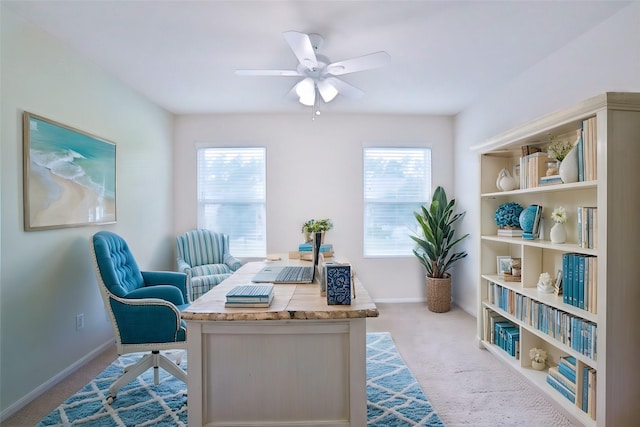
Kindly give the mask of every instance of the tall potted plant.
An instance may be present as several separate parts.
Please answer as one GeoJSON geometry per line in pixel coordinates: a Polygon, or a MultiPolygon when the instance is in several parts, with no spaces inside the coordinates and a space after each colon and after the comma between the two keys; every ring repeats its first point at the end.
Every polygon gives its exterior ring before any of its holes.
{"type": "Polygon", "coordinates": [[[451,276],[448,272],[455,262],[467,256],[466,252],[453,252],[454,247],[470,234],[466,234],[460,238],[455,237],[455,223],[462,219],[466,212],[454,213],[455,205],[455,198],[448,202],[445,190],[439,185],[433,194],[430,206],[422,206],[420,211],[414,213],[418,226],[419,233],[410,236],[417,244],[413,252],[426,269],[427,305],[429,310],[435,312],[446,312],[450,310],[451,298],[451,276]]]}

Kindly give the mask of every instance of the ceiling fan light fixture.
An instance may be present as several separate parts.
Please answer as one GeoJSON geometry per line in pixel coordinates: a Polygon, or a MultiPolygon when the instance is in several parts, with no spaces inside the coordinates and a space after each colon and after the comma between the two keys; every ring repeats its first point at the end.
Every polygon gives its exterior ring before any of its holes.
{"type": "Polygon", "coordinates": [[[315,103],[315,94],[311,94],[310,96],[302,96],[299,98],[299,102],[304,105],[307,106],[313,107],[315,103]]]}
{"type": "Polygon", "coordinates": [[[320,35],[313,33],[307,34],[295,31],[287,31],[282,34],[285,40],[298,60],[298,64],[295,70],[236,70],[236,74],[246,76],[252,75],[259,76],[295,76],[304,77],[289,91],[292,96],[294,92],[301,104],[312,107],[312,118],[320,114],[319,104],[323,101],[328,104],[339,94],[347,98],[361,98],[365,92],[336,77],[342,75],[381,67],[389,63],[390,57],[388,53],[381,51],[332,63],[326,56],[317,54],[318,49],[322,45],[323,39],[320,35]]]}
{"type": "Polygon", "coordinates": [[[315,83],[313,79],[308,77],[299,82],[295,87],[295,93],[299,96],[297,97],[303,98],[303,97],[307,98],[314,95],[315,89],[315,83]]]}
{"type": "Polygon", "coordinates": [[[332,101],[339,93],[337,89],[329,82],[326,80],[321,80],[317,82],[317,87],[323,100],[327,103],[332,101]]]}

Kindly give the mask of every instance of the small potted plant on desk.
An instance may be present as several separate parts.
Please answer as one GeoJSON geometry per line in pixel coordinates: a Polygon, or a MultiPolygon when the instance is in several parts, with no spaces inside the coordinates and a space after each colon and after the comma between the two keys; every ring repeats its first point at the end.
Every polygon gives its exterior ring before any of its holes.
{"type": "Polygon", "coordinates": [[[321,243],[322,245],[324,242],[324,238],[325,232],[331,230],[333,227],[333,222],[329,219],[319,219],[321,220],[310,219],[304,223],[301,230],[305,237],[305,243],[311,242],[313,233],[318,232],[322,232],[321,243]]]}
{"type": "Polygon", "coordinates": [[[455,199],[448,201],[444,188],[437,186],[429,206],[422,206],[420,211],[414,213],[418,226],[419,234],[409,236],[418,244],[413,252],[426,269],[427,305],[430,311],[439,313],[449,311],[451,302],[451,276],[448,272],[455,262],[467,256],[466,252],[453,252],[453,248],[470,234],[466,234],[459,238],[455,239],[455,223],[464,217],[465,213],[454,213],[455,199]]]}

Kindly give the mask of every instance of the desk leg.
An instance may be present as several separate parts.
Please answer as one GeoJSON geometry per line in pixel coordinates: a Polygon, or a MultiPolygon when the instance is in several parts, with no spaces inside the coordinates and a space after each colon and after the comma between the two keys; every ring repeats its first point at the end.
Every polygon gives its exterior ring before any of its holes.
{"type": "Polygon", "coordinates": [[[350,422],[350,426],[355,427],[367,426],[367,407],[366,384],[366,318],[350,319],[350,422]]]}
{"type": "Polygon", "coordinates": [[[203,395],[203,368],[202,345],[202,324],[198,322],[188,322],[187,329],[188,333],[187,354],[188,362],[187,385],[188,411],[188,425],[193,426],[203,426],[203,402],[207,401],[203,395]]]}

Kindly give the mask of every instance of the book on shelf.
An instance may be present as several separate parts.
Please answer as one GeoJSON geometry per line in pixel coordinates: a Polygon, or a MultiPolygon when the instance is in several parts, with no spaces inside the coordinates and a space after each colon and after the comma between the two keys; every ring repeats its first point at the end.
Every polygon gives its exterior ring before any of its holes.
{"type": "Polygon", "coordinates": [[[577,131],[577,140],[575,146],[577,150],[578,158],[578,181],[580,182],[585,181],[584,172],[584,144],[582,135],[583,131],[581,130],[577,131]]]}
{"type": "Polygon", "coordinates": [[[557,367],[559,372],[564,376],[570,381],[575,384],[576,382],[576,361],[575,357],[571,356],[563,356],[565,357],[560,357],[559,362],[557,367]]]}
{"type": "Polygon", "coordinates": [[[590,367],[588,375],[588,389],[587,398],[588,400],[587,413],[592,419],[596,420],[596,383],[597,377],[595,369],[591,368],[590,367]]]}
{"type": "Polygon", "coordinates": [[[546,152],[538,152],[527,155],[520,158],[520,188],[523,189],[531,188],[539,186],[539,179],[544,176],[546,176],[547,165],[545,164],[550,160],[546,152]]]}
{"type": "Polygon", "coordinates": [[[583,248],[597,249],[597,207],[584,207],[582,206],[577,208],[577,218],[578,240],[578,245],[583,248]]]}
{"type": "Polygon", "coordinates": [[[582,121],[582,157],[583,179],[585,181],[597,180],[597,137],[596,118],[595,116],[582,121]]]}
{"type": "Polygon", "coordinates": [[[571,253],[564,253],[562,256],[562,272],[563,302],[596,314],[597,308],[597,257],[590,255],[571,253]]]}
{"type": "Polygon", "coordinates": [[[553,377],[547,374],[546,380],[549,385],[559,392],[565,397],[573,403],[575,403],[575,393],[572,393],[570,389],[567,388],[553,377]]]}
{"type": "Polygon", "coordinates": [[[541,205],[531,205],[535,207],[535,212],[533,226],[531,232],[523,232],[521,238],[531,240],[538,238],[540,234],[541,225],[541,221],[543,208],[541,205]]]}
{"type": "Polygon", "coordinates": [[[522,235],[522,229],[517,228],[519,229],[498,229],[497,235],[503,237],[521,237],[522,235]]]}
{"type": "Polygon", "coordinates": [[[495,345],[495,324],[498,322],[503,322],[508,320],[498,313],[485,307],[484,314],[484,321],[485,325],[484,332],[484,339],[490,343],[495,345]]]}
{"type": "Polygon", "coordinates": [[[249,285],[237,285],[226,294],[226,302],[231,304],[248,303],[270,303],[273,297],[273,284],[253,284],[249,285]]]}
{"type": "Polygon", "coordinates": [[[548,370],[548,375],[553,377],[557,381],[575,394],[577,389],[576,383],[570,380],[559,371],[557,366],[551,366],[548,370]]]}
{"type": "Polygon", "coordinates": [[[540,186],[558,184],[562,184],[563,182],[560,176],[561,175],[547,175],[549,176],[544,176],[540,178],[539,182],[540,186]]]}

